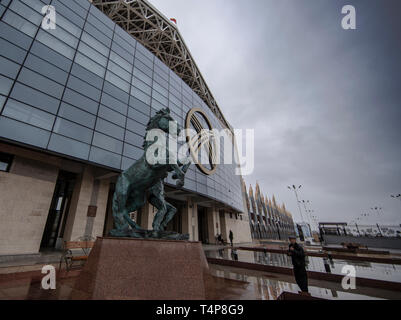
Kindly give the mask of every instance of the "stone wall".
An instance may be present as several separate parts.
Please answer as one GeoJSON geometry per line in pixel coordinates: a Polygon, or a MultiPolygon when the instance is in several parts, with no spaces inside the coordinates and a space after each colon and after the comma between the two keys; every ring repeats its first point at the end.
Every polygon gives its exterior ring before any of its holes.
{"type": "Polygon", "coordinates": [[[39,165],[39,162],[16,156],[9,173],[0,171],[0,255],[8,255],[37,253],[39,250],[57,178],[58,170],[56,167],[49,165],[39,165]]]}

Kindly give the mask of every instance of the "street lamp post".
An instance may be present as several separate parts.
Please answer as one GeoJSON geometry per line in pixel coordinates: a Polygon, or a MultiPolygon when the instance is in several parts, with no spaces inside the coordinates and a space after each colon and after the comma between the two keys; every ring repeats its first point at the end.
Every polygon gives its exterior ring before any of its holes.
{"type": "Polygon", "coordinates": [[[298,186],[300,187],[296,187],[294,184],[292,187],[288,186],[288,189],[292,190],[292,192],[293,190],[296,197],[298,207],[302,222],[304,223],[304,221],[300,205],[299,204],[299,200],[298,196],[297,191],[298,190],[303,186],[301,185],[298,186]]]}

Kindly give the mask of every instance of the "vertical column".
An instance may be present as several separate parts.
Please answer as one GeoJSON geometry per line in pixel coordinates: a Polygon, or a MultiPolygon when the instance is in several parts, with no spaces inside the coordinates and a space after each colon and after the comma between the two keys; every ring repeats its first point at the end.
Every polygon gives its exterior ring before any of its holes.
{"type": "Polygon", "coordinates": [[[207,208],[207,217],[208,235],[208,239],[210,244],[214,244],[215,242],[215,237],[218,231],[218,220],[216,216],[216,211],[215,207],[210,207],[212,208],[207,208]]]}
{"type": "Polygon", "coordinates": [[[152,230],[152,225],[154,217],[156,213],[156,210],[147,200],[145,204],[142,208],[141,211],[141,215],[140,226],[145,229],[148,230],[152,230]]]}

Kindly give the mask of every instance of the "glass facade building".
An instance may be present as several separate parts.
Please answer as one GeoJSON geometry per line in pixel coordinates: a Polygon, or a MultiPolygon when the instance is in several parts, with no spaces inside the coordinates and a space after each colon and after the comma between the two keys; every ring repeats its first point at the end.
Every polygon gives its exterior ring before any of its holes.
{"type": "MultiPolygon", "coordinates": [[[[126,169],[144,154],[142,147],[146,125],[152,115],[162,108],[169,107],[173,116],[183,128],[186,115],[192,108],[203,108],[215,129],[223,129],[222,124],[202,99],[181,79],[152,53],[95,7],[88,0],[0,0],[0,139],[109,169],[113,171],[121,171],[126,169]],[[56,14],[56,29],[42,28],[43,15],[42,10],[45,5],[54,6],[56,14]]],[[[235,165],[219,164],[214,175],[206,176],[193,165],[187,172],[184,189],[221,202],[239,212],[244,210],[240,177],[235,174],[235,165]]],[[[175,185],[170,176],[165,183],[175,185]]]]}

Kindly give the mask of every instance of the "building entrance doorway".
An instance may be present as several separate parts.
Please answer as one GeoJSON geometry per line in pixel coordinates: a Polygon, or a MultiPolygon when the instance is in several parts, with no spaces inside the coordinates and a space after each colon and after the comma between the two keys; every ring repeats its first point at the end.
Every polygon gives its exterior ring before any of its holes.
{"type": "Polygon", "coordinates": [[[46,223],[41,243],[41,249],[61,248],[62,244],[62,240],[69,210],[72,195],[76,179],[76,174],[64,171],[60,171],[57,180],[46,223]]]}
{"type": "Polygon", "coordinates": [[[210,239],[208,239],[208,233],[207,214],[207,208],[199,206],[198,207],[198,229],[199,241],[205,244],[209,243],[210,239]]]}

